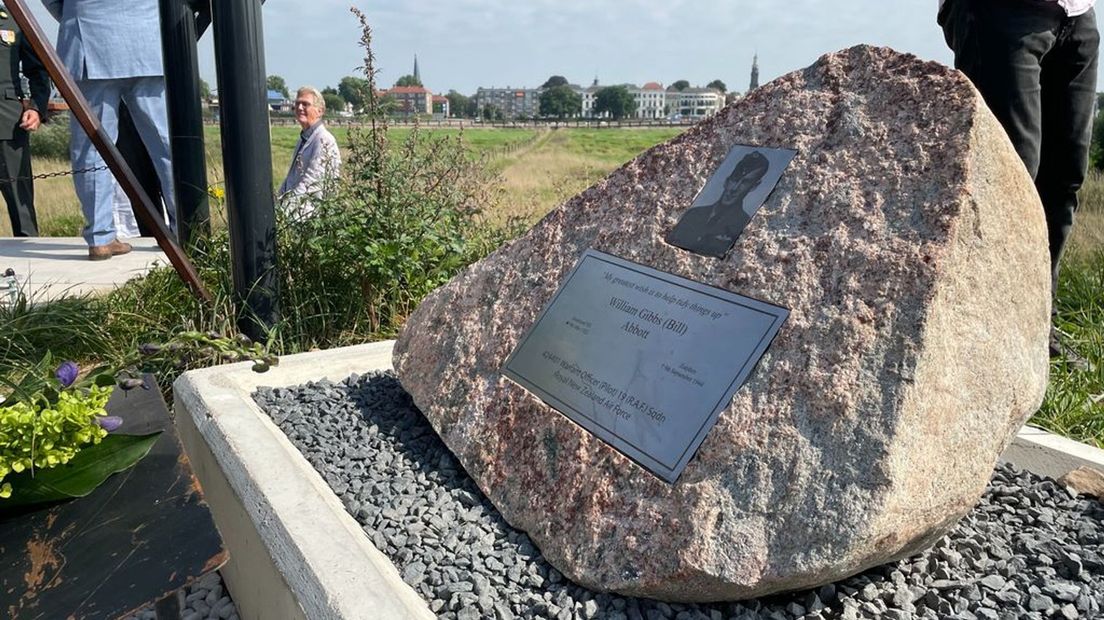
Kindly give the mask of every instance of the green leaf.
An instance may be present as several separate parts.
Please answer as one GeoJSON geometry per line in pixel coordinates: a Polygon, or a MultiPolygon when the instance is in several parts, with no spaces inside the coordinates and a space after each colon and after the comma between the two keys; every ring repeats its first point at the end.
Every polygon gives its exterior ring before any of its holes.
{"type": "Polygon", "coordinates": [[[68,464],[46,469],[36,469],[33,474],[29,471],[7,477],[13,488],[12,498],[0,501],[0,513],[8,509],[29,505],[86,496],[113,474],[130,468],[146,456],[160,435],[161,431],[146,435],[108,435],[98,444],[82,448],[68,464]]]}

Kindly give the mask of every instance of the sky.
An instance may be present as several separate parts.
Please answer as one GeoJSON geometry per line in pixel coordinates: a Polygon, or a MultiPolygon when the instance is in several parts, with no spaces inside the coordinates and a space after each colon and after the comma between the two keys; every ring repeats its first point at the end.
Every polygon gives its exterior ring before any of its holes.
{"type": "MultiPolygon", "coordinates": [[[[386,88],[412,69],[417,54],[423,84],[434,92],[445,93],[452,89],[469,96],[479,87],[539,87],[550,75],[562,75],[575,84],[588,85],[597,77],[601,84],[660,82],[664,87],[681,78],[700,86],[719,78],[732,90],[746,91],[753,55],[759,54],[760,84],[813,63],[820,55],[859,44],[883,45],[949,64],[952,59],[935,22],[936,0],[744,0],[740,1],[662,0],[375,0],[355,2],[367,15],[373,30],[379,85],[386,88]]],[[[263,8],[266,73],[283,76],[291,89],[301,85],[336,86],[343,75],[356,75],[362,63],[358,25],[348,9],[354,0],[268,0],[263,8]]],[[[200,43],[200,72],[212,87],[217,89],[210,32],[200,43]]],[[[36,0],[27,1],[49,35],[56,34],[56,24],[36,0]]]]}

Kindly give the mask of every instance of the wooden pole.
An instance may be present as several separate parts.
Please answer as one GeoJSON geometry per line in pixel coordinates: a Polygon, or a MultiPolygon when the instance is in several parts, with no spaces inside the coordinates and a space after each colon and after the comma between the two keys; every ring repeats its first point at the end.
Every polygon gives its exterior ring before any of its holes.
{"type": "Polygon", "coordinates": [[[115,146],[93,114],[89,105],[35,19],[27,9],[24,0],[5,0],[4,4],[21,29],[69,107],[70,111],[87,134],[132,203],[140,206],[135,212],[137,219],[153,233],[159,246],[164,252],[178,274],[198,298],[208,302],[212,301],[211,295],[204,287],[194,267],[174,239],[157,213],[156,209],[115,146]]]}

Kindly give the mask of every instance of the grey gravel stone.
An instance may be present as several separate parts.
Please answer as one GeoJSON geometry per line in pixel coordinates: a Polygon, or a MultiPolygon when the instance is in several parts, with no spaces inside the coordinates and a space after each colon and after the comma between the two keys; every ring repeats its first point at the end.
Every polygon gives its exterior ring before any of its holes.
{"type": "MultiPolygon", "coordinates": [[[[232,600],[223,587],[220,575],[215,571],[198,579],[184,590],[180,598],[182,603],[180,611],[181,620],[237,620],[238,616],[237,610],[232,600]]],[[[156,614],[153,607],[139,610],[134,617],[138,620],[155,620],[156,614]]]]}
{"type": "MultiPolygon", "coordinates": [[[[809,618],[949,618],[997,620],[1052,617],[1096,618],[1104,604],[1104,507],[1090,498],[1073,496],[1052,481],[1001,464],[976,508],[949,534],[915,556],[813,590],[733,603],[678,605],[593,592],[571,582],[549,565],[525,533],[510,528],[478,489],[389,373],[353,377],[340,383],[320,382],[293,388],[259,389],[253,397],[336,491],[371,541],[395,563],[407,584],[412,582],[434,612],[443,618],[667,620],[738,620],[809,618]]],[[[205,597],[217,583],[208,583],[200,598],[205,597]]]]}

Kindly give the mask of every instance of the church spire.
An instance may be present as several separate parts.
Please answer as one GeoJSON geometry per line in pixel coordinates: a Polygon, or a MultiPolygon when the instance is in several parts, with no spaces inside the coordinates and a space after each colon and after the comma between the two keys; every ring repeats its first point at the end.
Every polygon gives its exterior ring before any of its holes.
{"type": "Polygon", "coordinates": [[[749,91],[756,89],[759,85],[759,71],[757,59],[757,52],[753,58],[753,65],[752,63],[749,91]]]}
{"type": "Polygon", "coordinates": [[[416,54],[414,56],[414,63],[413,74],[414,80],[421,85],[421,81],[419,69],[418,62],[416,54]]]}

